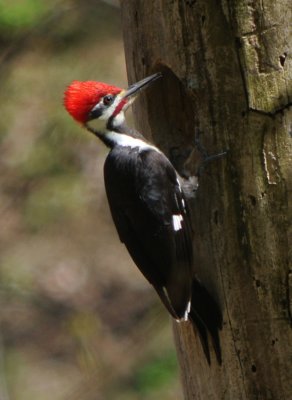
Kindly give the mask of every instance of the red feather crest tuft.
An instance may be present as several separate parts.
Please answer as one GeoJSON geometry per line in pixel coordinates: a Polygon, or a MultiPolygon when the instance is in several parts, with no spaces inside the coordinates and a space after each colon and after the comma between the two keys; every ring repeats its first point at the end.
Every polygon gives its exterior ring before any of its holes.
{"type": "Polygon", "coordinates": [[[121,92],[120,88],[103,83],[94,81],[73,81],[66,90],[64,94],[64,105],[69,114],[77,121],[81,123],[85,123],[88,119],[89,113],[95,105],[99,102],[101,98],[107,94],[111,94],[115,95],[121,92]]]}

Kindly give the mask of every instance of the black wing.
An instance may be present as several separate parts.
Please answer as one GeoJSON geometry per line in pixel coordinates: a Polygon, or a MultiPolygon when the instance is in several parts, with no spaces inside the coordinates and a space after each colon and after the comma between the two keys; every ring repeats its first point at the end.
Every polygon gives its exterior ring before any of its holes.
{"type": "Polygon", "coordinates": [[[191,296],[192,272],[192,252],[191,233],[189,215],[184,197],[179,184],[175,170],[164,155],[152,149],[141,151],[135,149],[116,147],[110,153],[106,161],[104,169],[105,185],[112,216],[121,240],[126,246],[132,258],[142,273],[155,288],[164,304],[175,318],[181,318],[185,316],[191,296]]]}

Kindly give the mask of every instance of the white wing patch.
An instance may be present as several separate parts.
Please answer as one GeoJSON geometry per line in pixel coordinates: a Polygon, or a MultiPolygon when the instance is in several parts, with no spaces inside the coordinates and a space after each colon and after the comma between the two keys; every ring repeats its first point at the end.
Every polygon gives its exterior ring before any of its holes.
{"type": "MultiPolygon", "coordinates": [[[[191,312],[191,300],[189,300],[186,307],[184,314],[182,318],[175,318],[175,321],[180,322],[184,321],[188,321],[190,310],[191,312]]],[[[174,313],[176,312],[173,309],[172,304],[167,291],[166,287],[162,287],[163,291],[164,294],[168,301],[170,306],[174,313]]]]}
{"type": "Polygon", "coordinates": [[[176,319],[175,318],[176,322],[181,323],[179,322],[184,322],[188,321],[189,317],[189,315],[191,308],[191,300],[190,300],[187,305],[187,308],[186,309],[183,317],[178,319],[176,319]]]}
{"type": "Polygon", "coordinates": [[[186,321],[188,321],[188,316],[190,312],[191,308],[191,301],[189,301],[185,312],[183,320],[186,321]]]}
{"type": "Polygon", "coordinates": [[[181,221],[183,221],[183,219],[182,215],[178,214],[180,215],[173,215],[172,218],[173,229],[176,231],[178,231],[182,229],[182,226],[181,221]]]}
{"type": "MultiPolygon", "coordinates": [[[[178,188],[181,194],[183,194],[183,193],[180,181],[178,175],[176,180],[177,182],[178,188]]],[[[184,199],[183,197],[181,198],[181,202],[184,212],[185,214],[186,212],[186,204],[184,199]]]]}

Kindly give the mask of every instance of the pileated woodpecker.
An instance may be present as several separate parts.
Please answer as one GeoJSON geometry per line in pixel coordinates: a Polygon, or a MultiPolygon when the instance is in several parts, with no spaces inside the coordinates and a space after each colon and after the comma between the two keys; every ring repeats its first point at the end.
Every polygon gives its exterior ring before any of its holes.
{"type": "Polygon", "coordinates": [[[208,332],[211,336],[218,362],[222,363],[218,330],[222,327],[221,313],[216,303],[205,288],[195,277],[193,270],[192,232],[187,200],[182,186],[180,177],[168,159],[157,147],[149,143],[140,133],[126,126],[124,112],[133,102],[140,90],[162,76],[158,72],[132,85],[126,90],[100,82],[90,81],[73,81],[65,92],[64,105],[73,118],[95,134],[110,150],[104,165],[104,176],[105,186],[112,217],[121,240],[125,245],[133,260],[147,280],[151,283],[170,314],[178,321],[190,319],[197,328],[206,357],[210,364],[210,355],[208,341],[208,332]],[[103,123],[103,128],[97,130],[87,123],[95,118],[103,123]]]}

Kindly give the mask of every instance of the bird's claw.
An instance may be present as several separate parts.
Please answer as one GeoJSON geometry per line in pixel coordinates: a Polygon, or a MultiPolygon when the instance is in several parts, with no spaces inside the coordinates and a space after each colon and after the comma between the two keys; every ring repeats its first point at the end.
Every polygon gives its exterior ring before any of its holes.
{"type": "Polygon", "coordinates": [[[207,165],[208,164],[212,161],[220,158],[227,155],[228,151],[229,150],[226,150],[218,154],[208,155],[203,158],[203,160],[198,167],[196,172],[195,175],[196,176],[199,178],[202,174],[207,165]]]}
{"type": "Polygon", "coordinates": [[[199,178],[202,174],[203,173],[206,166],[212,161],[220,158],[227,155],[227,154],[229,150],[225,150],[219,153],[215,154],[209,155],[207,151],[200,141],[200,136],[201,132],[197,132],[195,139],[195,146],[200,154],[201,154],[202,160],[202,161],[197,168],[195,175],[199,178]]]}

